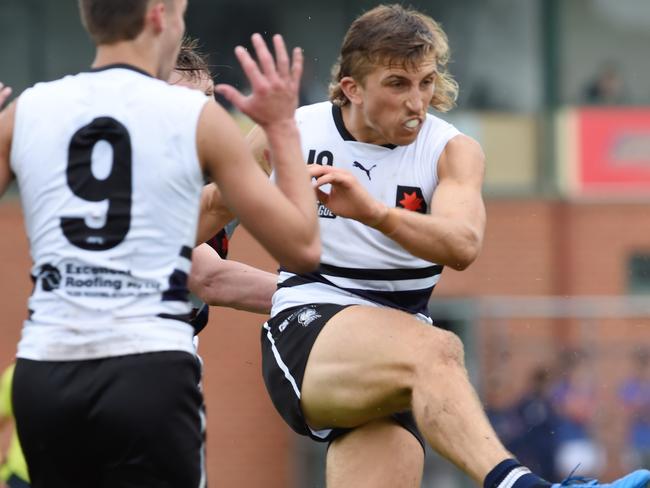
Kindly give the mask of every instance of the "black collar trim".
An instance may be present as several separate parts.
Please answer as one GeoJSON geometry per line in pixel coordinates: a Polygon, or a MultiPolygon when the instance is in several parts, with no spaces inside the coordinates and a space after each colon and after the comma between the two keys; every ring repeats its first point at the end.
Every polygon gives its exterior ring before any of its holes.
{"type": "MultiPolygon", "coordinates": [[[[332,115],[337,129],[343,140],[348,141],[357,141],[353,135],[347,129],[344,124],[341,107],[335,104],[332,104],[332,115]]],[[[396,148],[397,146],[393,144],[386,144],[381,146],[392,150],[396,148]]]]}
{"type": "Polygon", "coordinates": [[[89,72],[99,72],[111,69],[119,68],[124,69],[131,70],[149,77],[154,78],[151,74],[139,68],[129,64],[125,63],[116,63],[112,64],[106,65],[99,67],[90,69],[89,72]]]}

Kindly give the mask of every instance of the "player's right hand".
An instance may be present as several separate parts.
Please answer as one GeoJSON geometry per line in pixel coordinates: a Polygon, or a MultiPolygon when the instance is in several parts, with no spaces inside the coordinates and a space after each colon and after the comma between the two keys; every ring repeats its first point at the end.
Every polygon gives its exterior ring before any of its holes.
{"type": "Polygon", "coordinates": [[[273,38],[276,59],[274,59],[261,35],[257,33],[252,35],[252,42],[257,56],[258,62],[254,60],[246,49],[240,46],[235,49],[235,53],[251,85],[252,93],[246,96],[232,86],[223,84],[217,85],[216,90],[240,110],[264,128],[279,122],[293,121],[295,110],[298,104],[298,95],[303,66],[303,58],[301,48],[294,48],[291,63],[282,37],[277,33],[273,38]]]}
{"type": "Polygon", "coordinates": [[[12,91],[11,87],[5,86],[1,81],[0,84],[0,110],[10,95],[11,95],[12,91]]]}
{"type": "Polygon", "coordinates": [[[370,226],[374,226],[385,217],[388,210],[386,205],[372,197],[368,192],[350,172],[342,169],[326,165],[311,164],[307,167],[309,174],[316,179],[314,184],[318,200],[336,215],[353,219],[370,226]],[[321,187],[328,184],[332,186],[329,192],[322,191],[321,187]]]}

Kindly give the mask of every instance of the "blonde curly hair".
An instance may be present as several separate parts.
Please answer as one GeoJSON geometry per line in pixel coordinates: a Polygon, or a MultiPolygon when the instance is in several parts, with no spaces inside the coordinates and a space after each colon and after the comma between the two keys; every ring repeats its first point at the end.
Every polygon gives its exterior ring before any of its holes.
{"type": "Polygon", "coordinates": [[[445,112],[454,107],[458,93],[458,85],[448,70],[450,55],[447,36],[438,23],[428,16],[412,9],[394,4],[378,6],[360,16],[353,22],[345,36],[338,59],[332,70],[332,78],[329,88],[329,97],[331,102],[339,106],[347,105],[349,101],[341,89],[340,82],[343,77],[350,76],[362,84],[367,75],[379,64],[402,66],[406,69],[412,69],[418,66],[421,61],[432,55],[436,58],[437,70],[434,94],[429,106],[440,112],[445,112]]]}

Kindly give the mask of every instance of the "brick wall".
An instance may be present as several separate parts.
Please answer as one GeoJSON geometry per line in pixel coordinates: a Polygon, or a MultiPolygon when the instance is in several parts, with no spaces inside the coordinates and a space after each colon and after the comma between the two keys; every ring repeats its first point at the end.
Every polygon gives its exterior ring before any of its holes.
{"type": "MultiPolygon", "coordinates": [[[[650,250],[650,204],[567,204],[559,201],[523,200],[493,200],[488,203],[488,224],[483,252],[475,264],[461,273],[446,268],[435,295],[440,297],[502,295],[604,295],[625,293],[627,256],[631,251],[650,250]]],[[[210,326],[202,333],[200,350],[205,362],[205,391],[208,410],[208,465],[210,486],[284,488],[293,486],[292,443],[295,438],[275,412],[265,393],[260,374],[259,327],[265,317],[237,311],[212,309],[210,326]]],[[[537,320],[496,321],[481,324],[482,370],[484,380],[505,370],[511,377],[509,394],[514,397],[525,389],[529,370],[538,364],[553,363],[557,349],[565,344],[586,344],[605,353],[596,368],[602,385],[599,394],[604,406],[612,404],[617,384],[629,370],[627,352],[641,344],[650,346],[650,324],[637,321],[602,321],[594,325],[576,321],[537,320]]],[[[0,303],[3,315],[3,331],[0,343],[0,365],[11,360],[19,334],[20,324],[25,315],[25,302],[31,288],[28,272],[30,262],[18,203],[7,199],[0,206],[0,266],[0,303]]],[[[230,256],[271,271],[275,264],[242,228],[235,234],[230,256]]],[[[609,444],[613,446],[621,440],[619,435],[609,444]]]]}

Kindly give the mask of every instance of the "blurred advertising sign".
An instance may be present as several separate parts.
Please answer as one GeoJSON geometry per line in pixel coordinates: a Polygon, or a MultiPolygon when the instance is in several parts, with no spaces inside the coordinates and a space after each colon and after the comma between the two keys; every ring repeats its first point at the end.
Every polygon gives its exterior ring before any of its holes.
{"type": "Polygon", "coordinates": [[[576,196],[646,197],[650,199],[650,108],[596,107],[575,109],[564,113],[558,126],[559,159],[562,163],[567,191],[576,196]]]}

